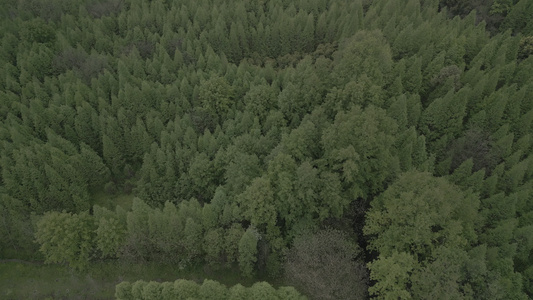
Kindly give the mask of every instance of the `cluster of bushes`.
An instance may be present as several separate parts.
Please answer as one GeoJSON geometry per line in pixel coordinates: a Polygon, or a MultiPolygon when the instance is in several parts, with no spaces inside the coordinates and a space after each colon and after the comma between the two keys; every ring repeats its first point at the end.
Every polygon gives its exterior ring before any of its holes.
{"type": "Polygon", "coordinates": [[[132,299],[143,300],[177,300],[181,299],[218,300],[260,299],[265,300],[303,300],[308,299],[292,287],[280,287],[276,289],[266,282],[257,282],[250,287],[245,287],[239,284],[229,288],[219,282],[205,279],[202,285],[190,280],[179,279],[174,282],[165,282],[161,283],[152,281],[148,282],[142,280],[131,283],[126,281],[119,283],[116,287],[115,297],[119,300],[128,300],[132,299]]]}

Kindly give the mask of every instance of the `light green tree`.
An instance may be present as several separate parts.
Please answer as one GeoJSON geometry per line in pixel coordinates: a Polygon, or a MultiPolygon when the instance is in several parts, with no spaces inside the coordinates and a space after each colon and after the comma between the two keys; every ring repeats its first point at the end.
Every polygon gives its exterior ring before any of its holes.
{"type": "Polygon", "coordinates": [[[45,257],[45,262],[50,263],[68,263],[73,269],[82,270],[88,266],[94,246],[95,225],[93,219],[86,211],[79,214],[72,214],[64,212],[51,212],[44,215],[37,221],[35,234],[36,240],[40,245],[40,250],[45,257]]]}
{"type": "Polygon", "coordinates": [[[435,286],[444,290],[451,289],[446,293],[455,294],[460,298],[467,296],[464,279],[466,275],[461,270],[467,263],[467,256],[463,254],[477,238],[475,226],[479,220],[477,213],[479,201],[475,195],[462,191],[442,178],[433,177],[430,173],[412,171],[403,174],[380,196],[372,201],[363,232],[370,237],[369,248],[378,251],[380,255],[378,259],[370,263],[371,279],[378,281],[370,290],[371,295],[386,298],[391,297],[408,299],[412,297],[418,298],[431,297],[432,291],[428,288],[436,283],[427,283],[432,280],[432,276],[441,276],[439,269],[446,265],[451,266],[447,275],[438,281],[446,286],[435,286]]]}
{"type": "Polygon", "coordinates": [[[199,285],[193,281],[189,280],[181,279],[179,279],[174,282],[174,290],[176,294],[178,297],[174,299],[178,299],[183,300],[190,299],[194,299],[198,297],[199,295],[199,285]]]}
{"type": "Polygon", "coordinates": [[[238,248],[239,256],[238,260],[241,273],[244,277],[249,277],[253,276],[255,267],[255,263],[257,260],[257,249],[258,239],[256,230],[252,228],[248,228],[244,233],[240,239],[238,248]]]}

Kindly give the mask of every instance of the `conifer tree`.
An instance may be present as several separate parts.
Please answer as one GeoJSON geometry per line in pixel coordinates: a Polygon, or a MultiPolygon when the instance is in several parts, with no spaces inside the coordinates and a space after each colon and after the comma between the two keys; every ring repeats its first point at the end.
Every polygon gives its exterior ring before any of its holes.
{"type": "Polygon", "coordinates": [[[103,158],[108,166],[109,165],[111,171],[114,176],[119,176],[122,172],[125,162],[123,154],[121,150],[117,147],[116,143],[112,140],[105,134],[102,136],[103,152],[103,158]]]}
{"type": "Polygon", "coordinates": [[[89,187],[92,188],[99,187],[108,182],[110,177],[110,172],[107,166],[103,162],[101,157],[91,148],[87,145],[81,142],[80,147],[79,162],[80,162],[78,171],[83,172],[82,174],[89,187]]]}
{"type": "Polygon", "coordinates": [[[422,59],[418,57],[414,57],[414,59],[409,60],[406,62],[407,66],[406,72],[403,78],[403,86],[407,92],[414,94],[418,94],[420,91],[422,83],[422,74],[421,69],[422,59]]]}

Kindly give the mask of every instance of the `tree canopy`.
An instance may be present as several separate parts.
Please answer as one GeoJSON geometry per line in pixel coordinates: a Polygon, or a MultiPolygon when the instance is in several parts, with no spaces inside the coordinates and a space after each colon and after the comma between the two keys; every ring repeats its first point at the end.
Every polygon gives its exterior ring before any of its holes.
{"type": "MultiPolygon", "coordinates": [[[[344,297],[413,298],[525,299],[533,296],[533,137],[533,42],[532,1],[379,0],[247,1],[33,0],[9,0],[0,9],[0,195],[0,259],[33,259],[66,265],[82,272],[95,261],[159,262],[187,271],[200,267],[237,273],[243,280],[289,280],[310,298],[344,297]],[[303,276],[322,254],[340,267],[328,277],[303,276]],[[341,296],[331,291],[338,276],[354,279],[341,296]],[[322,284],[324,294],[311,291],[322,284]],[[323,232],[335,232],[329,240],[323,232]]],[[[237,298],[301,297],[293,288],[274,288],[265,283],[227,288],[216,282],[163,284],[142,281],[117,285],[117,298],[156,298],[178,286],[190,297],[209,298],[216,294],[237,298]]]]}

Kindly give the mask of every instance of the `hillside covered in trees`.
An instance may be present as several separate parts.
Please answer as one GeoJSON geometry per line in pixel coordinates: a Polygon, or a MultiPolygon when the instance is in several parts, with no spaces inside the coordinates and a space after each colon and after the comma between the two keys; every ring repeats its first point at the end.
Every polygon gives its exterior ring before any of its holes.
{"type": "Polygon", "coordinates": [[[1,7],[0,62],[0,258],[63,263],[82,273],[94,262],[119,261],[135,264],[158,261],[184,271],[198,266],[238,273],[244,278],[258,278],[254,285],[226,287],[215,281],[123,282],[116,286],[117,299],[158,299],[178,297],[208,299],[523,299],[533,298],[533,54],[533,2],[526,0],[467,1],[435,0],[321,0],[301,1],[271,0],[181,0],[9,0],[1,7]],[[132,200],[125,203],[112,202],[122,196],[132,200]],[[270,286],[263,278],[284,286],[270,286]]]}

